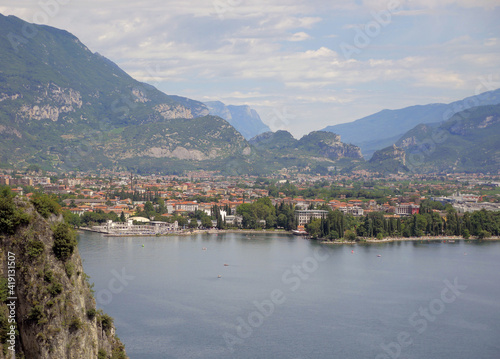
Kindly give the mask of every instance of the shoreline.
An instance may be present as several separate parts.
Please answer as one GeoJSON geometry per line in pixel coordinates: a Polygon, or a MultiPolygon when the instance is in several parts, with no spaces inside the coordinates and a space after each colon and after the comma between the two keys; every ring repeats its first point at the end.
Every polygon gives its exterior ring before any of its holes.
{"type": "Polygon", "coordinates": [[[278,234],[293,235],[292,231],[278,230],[266,230],[244,229],[233,229],[217,230],[219,229],[185,231],[183,232],[161,233],[156,234],[146,233],[107,233],[94,230],[90,228],[84,227],[75,229],[78,231],[95,233],[100,234],[107,237],[160,237],[183,236],[188,236],[202,234],[223,234],[230,233],[253,234],[269,234],[267,233],[278,234]]]}
{"type": "MultiPolygon", "coordinates": [[[[291,231],[279,230],[266,230],[244,229],[228,229],[220,230],[216,229],[206,230],[197,230],[181,232],[169,233],[148,234],[106,233],[96,231],[89,228],[78,228],[77,231],[89,232],[101,234],[106,237],[160,237],[183,236],[189,236],[201,234],[217,234],[237,233],[250,235],[261,234],[281,234],[304,238],[304,236],[296,236],[291,231]]],[[[371,238],[363,238],[358,241],[332,241],[321,239],[317,239],[316,241],[321,244],[336,245],[348,245],[368,243],[382,243],[405,242],[430,241],[442,241],[446,242],[463,240],[470,241],[500,241],[500,236],[495,236],[483,239],[472,238],[466,239],[460,236],[438,236],[436,237],[427,236],[423,237],[390,237],[381,239],[371,238]]]]}
{"type": "Polygon", "coordinates": [[[373,238],[369,238],[363,239],[359,241],[337,241],[317,240],[322,244],[349,244],[378,243],[410,242],[427,241],[454,243],[448,241],[462,241],[460,240],[469,241],[500,241],[500,237],[499,236],[482,239],[472,238],[466,239],[462,237],[458,236],[441,236],[433,237],[427,236],[425,237],[399,237],[379,239],[373,238]]]}

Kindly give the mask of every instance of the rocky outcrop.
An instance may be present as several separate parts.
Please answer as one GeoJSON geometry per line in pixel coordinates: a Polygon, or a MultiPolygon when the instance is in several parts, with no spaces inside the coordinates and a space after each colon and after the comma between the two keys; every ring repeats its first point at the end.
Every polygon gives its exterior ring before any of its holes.
{"type": "Polygon", "coordinates": [[[346,144],[341,142],[341,136],[334,133],[322,131],[314,131],[302,137],[299,141],[299,149],[305,150],[332,160],[337,160],[342,158],[359,159],[363,158],[359,147],[351,144],[346,144]]]}
{"type": "Polygon", "coordinates": [[[374,153],[372,157],[369,162],[372,163],[380,163],[384,161],[395,161],[404,165],[406,164],[406,154],[404,150],[398,147],[394,143],[394,145],[378,151],[374,153]]]}
{"type": "Polygon", "coordinates": [[[50,82],[46,87],[39,86],[36,92],[38,96],[35,102],[37,104],[25,104],[21,106],[19,113],[20,117],[29,120],[40,120],[49,119],[54,122],[59,120],[60,114],[73,112],[77,109],[81,108],[83,104],[81,94],[77,91],[70,88],[62,88],[50,82]]]}
{"type": "Polygon", "coordinates": [[[178,105],[173,106],[165,104],[160,104],[156,106],[153,109],[161,115],[165,120],[169,119],[182,118],[190,119],[194,117],[193,116],[190,110],[185,107],[178,105]]]}
{"type": "Polygon", "coordinates": [[[0,294],[15,298],[4,300],[0,306],[0,336],[4,345],[4,350],[0,352],[0,358],[13,358],[12,351],[8,347],[15,348],[16,358],[39,359],[71,359],[110,358],[127,358],[123,345],[115,336],[115,330],[110,317],[96,310],[96,304],[87,277],[83,271],[82,262],[76,247],[69,251],[70,244],[61,247],[61,236],[74,234],[62,222],[61,216],[52,214],[46,218],[42,217],[27,200],[13,198],[0,194],[1,210],[3,217],[10,216],[19,224],[10,234],[4,222],[0,224],[0,294]],[[10,325],[17,325],[16,334],[9,335],[10,325]],[[6,211],[13,203],[16,208],[14,211],[6,211]],[[6,280],[9,276],[15,279],[12,283],[6,280]],[[8,319],[14,319],[15,323],[8,323],[8,319]],[[7,283],[15,285],[6,288],[7,283]],[[5,306],[12,303],[12,307],[5,306]]]}

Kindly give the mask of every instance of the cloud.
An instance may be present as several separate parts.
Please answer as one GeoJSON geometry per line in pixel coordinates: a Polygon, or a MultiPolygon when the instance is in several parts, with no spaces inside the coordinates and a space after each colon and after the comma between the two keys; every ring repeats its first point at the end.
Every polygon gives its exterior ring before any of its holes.
{"type": "Polygon", "coordinates": [[[293,34],[288,40],[293,42],[297,42],[304,41],[312,38],[311,37],[311,36],[304,32],[300,32],[293,34]]]}
{"type": "MultiPolygon", "coordinates": [[[[145,0],[140,3],[123,0],[88,0],[84,2],[72,1],[60,8],[59,13],[49,19],[48,24],[70,31],[91,49],[113,60],[133,77],[152,84],[171,94],[188,95],[195,99],[232,101],[236,104],[249,104],[265,112],[284,107],[293,108],[299,119],[313,112],[317,118],[334,118],[340,122],[352,120],[387,107],[396,108],[415,103],[424,103],[446,98],[457,99],[469,95],[476,86],[478,77],[498,72],[499,55],[498,20],[500,13],[497,0],[468,1],[464,0],[402,0],[390,23],[359,52],[355,59],[347,60],[339,55],[341,42],[353,43],[354,27],[363,30],[366,24],[374,20],[373,13],[384,11],[393,0],[366,0],[358,4],[350,0],[327,1],[321,0],[252,0],[193,0],[188,2],[177,0],[145,0]],[[331,116],[332,110],[340,115],[331,116]]],[[[17,0],[11,6],[0,6],[1,13],[19,15],[30,22],[41,7],[30,1],[17,0]]],[[[311,128],[315,123],[302,124],[290,122],[290,130],[300,132],[311,128]]]]}

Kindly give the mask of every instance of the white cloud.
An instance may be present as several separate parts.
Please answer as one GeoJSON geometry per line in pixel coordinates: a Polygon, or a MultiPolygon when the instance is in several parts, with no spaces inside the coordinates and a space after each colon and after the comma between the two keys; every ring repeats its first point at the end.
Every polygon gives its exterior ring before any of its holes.
{"type": "Polygon", "coordinates": [[[311,36],[304,32],[300,32],[293,34],[288,40],[293,42],[297,42],[304,41],[312,38],[311,37],[311,36]]]}
{"type": "MultiPolygon", "coordinates": [[[[49,24],[72,32],[91,49],[111,59],[138,80],[149,82],[171,94],[188,95],[195,99],[233,101],[237,104],[247,103],[265,111],[286,106],[294,109],[299,119],[313,112],[317,118],[334,118],[339,122],[353,120],[385,106],[393,108],[445,98],[457,99],[469,95],[475,87],[479,76],[499,72],[498,26],[492,19],[499,15],[498,0],[467,1],[463,0],[401,0],[397,15],[378,37],[370,39],[370,43],[355,59],[347,60],[339,55],[341,41],[353,43],[353,27],[361,28],[374,18],[370,13],[384,11],[392,0],[364,0],[361,6],[350,0],[326,2],[322,0],[256,0],[251,2],[239,0],[194,0],[187,2],[179,0],[146,0],[141,2],[88,0],[84,2],[72,1],[61,7],[58,15],[49,18],[49,24]],[[473,22],[466,21],[474,13],[473,22]],[[333,110],[340,116],[330,116],[333,110]]],[[[18,0],[11,5],[0,7],[1,13],[19,15],[30,22],[40,7],[31,1],[18,0]]],[[[289,129],[299,132],[307,130],[305,126],[291,121],[289,129]]]]}

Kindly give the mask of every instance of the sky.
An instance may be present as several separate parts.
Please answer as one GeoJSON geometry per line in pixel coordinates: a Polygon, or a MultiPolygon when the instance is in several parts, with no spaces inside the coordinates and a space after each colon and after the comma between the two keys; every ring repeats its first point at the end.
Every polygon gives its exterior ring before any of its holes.
{"type": "Polygon", "coordinates": [[[67,30],[76,36],[93,52],[97,52],[115,62],[135,79],[152,84],[167,94],[184,96],[201,101],[221,101],[228,105],[248,105],[257,110],[263,121],[273,130],[287,129],[296,137],[327,126],[352,121],[385,109],[396,109],[419,104],[450,102],[500,87],[500,0],[209,0],[15,0],[0,0],[0,14],[17,16],[29,22],[48,25],[67,30]]]}

